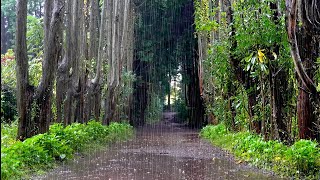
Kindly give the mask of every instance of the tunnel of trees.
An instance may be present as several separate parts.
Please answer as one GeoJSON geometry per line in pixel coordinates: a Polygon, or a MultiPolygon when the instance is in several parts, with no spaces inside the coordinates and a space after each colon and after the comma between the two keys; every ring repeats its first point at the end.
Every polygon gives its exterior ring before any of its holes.
{"type": "Polygon", "coordinates": [[[22,139],[48,131],[49,124],[55,122],[62,122],[66,125],[75,122],[83,123],[93,118],[102,120],[105,125],[113,121],[129,120],[131,125],[138,126],[143,125],[148,121],[159,119],[164,108],[164,101],[168,104],[166,108],[171,108],[171,84],[178,75],[183,77],[175,96],[183,104],[189,127],[201,127],[204,123],[204,110],[200,89],[198,56],[194,22],[194,8],[192,0],[173,1],[116,1],[112,0],[100,1],[85,1],[41,0],[35,1],[7,1],[2,5],[1,30],[5,32],[1,37],[1,51],[6,52],[9,48],[14,48],[14,56],[16,63],[16,77],[17,91],[12,86],[12,93],[16,94],[19,123],[18,137],[22,139]],[[16,9],[16,14],[9,9],[16,9]]]}
{"type": "Polygon", "coordinates": [[[320,31],[319,0],[274,0],[266,1],[208,0],[52,0],[4,0],[1,4],[1,75],[1,122],[13,121],[16,115],[19,120],[18,138],[22,140],[37,134],[47,132],[51,123],[60,122],[66,125],[76,122],[85,123],[92,119],[100,120],[105,124],[115,121],[128,120],[133,126],[140,126],[160,118],[162,110],[175,110],[179,112],[190,127],[195,128],[211,123],[225,122],[231,131],[240,131],[246,129],[261,135],[266,139],[277,139],[291,144],[296,138],[319,139],[320,116],[319,103],[320,80],[319,61],[320,31]]]}

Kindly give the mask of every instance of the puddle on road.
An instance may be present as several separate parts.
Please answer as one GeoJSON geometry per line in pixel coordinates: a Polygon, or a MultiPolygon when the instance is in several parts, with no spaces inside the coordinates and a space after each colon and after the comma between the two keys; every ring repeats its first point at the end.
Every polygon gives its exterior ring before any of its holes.
{"type": "Polygon", "coordinates": [[[261,170],[254,169],[247,166],[235,163],[231,156],[219,149],[211,146],[209,143],[198,138],[198,132],[181,127],[181,125],[167,122],[144,127],[137,130],[135,138],[131,140],[114,144],[102,151],[98,151],[88,156],[71,161],[41,177],[35,179],[78,179],[89,180],[93,179],[114,180],[172,180],[202,180],[225,179],[250,179],[254,180],[279,179],[269,173],[265,173],[261,170]]]}

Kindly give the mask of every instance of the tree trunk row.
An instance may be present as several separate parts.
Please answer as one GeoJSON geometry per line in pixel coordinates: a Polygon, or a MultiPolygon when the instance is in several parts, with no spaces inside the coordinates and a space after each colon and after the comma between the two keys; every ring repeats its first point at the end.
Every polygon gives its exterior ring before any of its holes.
{"type": "Polygon", "coordinates": [[[133,36],[134,12],[131,0],[118,1],[114,0],[104,0],[101,9],[101,14],[98,0],[83,1],[85,0],[46,0],[44,6],[45,10],[44,23],[44,29],[45,33],[44,42],[44,57],[42,67],[42,77],[38,87],[31,87],[28,81],[28,61],[26,45],[26,35],[27,1],[17,0],[16,48],[17,70],[17,94],[19,114],[19,127],[18,138],[22,140],[36,134],[47,132],[49,127],[50,122],[58,122],[67,125],[74,122],[78,122],[83,123],[94,117],[96,120],[100,120],[101,108],[104,101],[104,114],[103,123],[107,124],[111,121],[115,121],[120,117],[119,114],[123,110],[116,110],[118,102],[117,98],[121,93],[123,89],[118,87],[124,83],[121,80],[122,73],[132,71],[133,55],[133,36]],[[96,66],[95,70],[90,67],[93,62],[96,66]],[[56,117],[53,113],[53,108],[56,108],[56,117]]]}

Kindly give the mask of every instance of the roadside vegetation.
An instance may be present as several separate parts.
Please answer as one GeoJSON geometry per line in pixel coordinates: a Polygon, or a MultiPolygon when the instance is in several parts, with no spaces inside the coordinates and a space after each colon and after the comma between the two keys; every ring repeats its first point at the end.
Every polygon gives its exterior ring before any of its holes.
{"type": "Polygon", "coordinates": [[[133,132],[133,128],[129,125],[125,123],[112,123],[108,126],[104,126],[100,122],[94,121],[90,121],[86,124],[74,123],[65,127],[61,124],[55,124],[51,125],[49,131],[43,134],[39,134],[27,139],[22,142],[16,140],[17,128],[17,123],[15,122],[10,125],[6,124],[1,124],[1,180],[12,179],[27,178],[31,175],[38,172],[42,172],[50,168],[54,167],[57,163],[65,161],[73,158],[75,153],[84,153],[93,148],[106,147],[106,144],[117,141],[124,140],[132,136],[133,132]]]}
{"type": "Polygon", "coordinates": [[[195,0],[195,22],[199,48],[199,57],[203,70],[203,96],[206,114],[208,123],[217,126],[208,126],[202,130],[201,136],[211,141],[216,145],[226,149],[233,153],[241,161],[246,161],[258,167],[271,170],[283,176],[298,178],[320,179],[320,153],[319,149],[320,135],[320,106],[319,95],[320,73],[319,24],[314,23],[320,18],[311,13],[319,11],[314,4],[319,4],[316,0],[308,1],[285,0],[281,1],[272,0],[262,1],[249,0],[243,1],[195,0]]]}
{"type": "Polygon", "coordinates": [[[280,175],[296,178],[313,179],[320,179],[320,148],[318,143],[314,141],[301,139],[290,146],[288,146],[277,140],[273,140],[265,141],[261,136],[253,134],[247,131],[245,132],[237,132],[237,133],[228,131],[224,124],[220,124],[215,126],[209,125],[202,129],[200,136],[209,140],[215,145],[227,150],[235,155],[239,162],[245,161],[260,168],[271,170],[280,175]]]}

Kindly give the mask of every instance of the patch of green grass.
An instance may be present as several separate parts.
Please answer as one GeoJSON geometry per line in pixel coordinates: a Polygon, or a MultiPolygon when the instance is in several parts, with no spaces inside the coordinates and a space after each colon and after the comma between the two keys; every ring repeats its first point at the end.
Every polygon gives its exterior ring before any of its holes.
{"type": "Polygon", "coordinates": [[[129,124],[113,123],[108,126],[104,126],[99,122],[91,121],[85,124],[74,123],[65,127],[61,124],[52,124],[48,133],[40,134],[27,139],[22,142],[13,140],[16,134],[16,125],[9,126],[5,125],[1,125],[1,136],[3,137],[1,143],[1,179],[16,179],[21,178],[36,172],[42,172],[49,168],[51,168],[58,162],[73,158],[74,152],[84,152],[97,145],[103,146],[105,144],[119,140],[123,140],[132,136],[133,132],[133,128],[129,124]]]}
{"type": "Polygon", "coordinates": [[[278,141],[264,141],[262,137],[246,132],[230,133],[222,123],[216,126],[209,125],[202,129],[200,136],[211,141],[215,145],[231,151],[237,158],[248,162],[258,167],[272,170],[280,175],[298,178],[313,179],[320,179],[320,151],[319,144],[316,142],[308,140],[300,140],[296,142],[291,146],[287,146],[278,141]]]}

